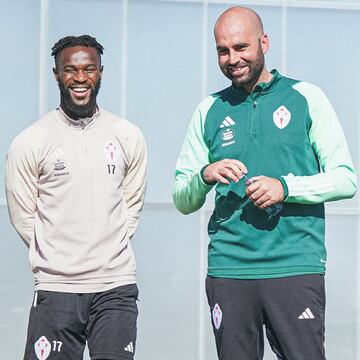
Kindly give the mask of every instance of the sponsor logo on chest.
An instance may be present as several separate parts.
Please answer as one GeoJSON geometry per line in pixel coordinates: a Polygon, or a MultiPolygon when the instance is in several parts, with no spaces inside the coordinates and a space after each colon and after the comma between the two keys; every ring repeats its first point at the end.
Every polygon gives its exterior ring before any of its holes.
{"type": "Polygon", "coordinates": [[[53,166],[53,170],[55,171],[54,176],[62,176],[69,175],[69,173],[66,169],[67,165],[65,152],[59,147],[52,153],[51,158],[53,166]]]}
{"type": "Polygon", "coordinates": [[[228,141],[234,138],[235,134],[235,130],[231,129],[227,129],[221,133],[221,139],[224,141],[228,141]]]}
{"type": "Polygon", "coordinates": [[[235,122],[230,116],[226,116],[225,118],[220,125],[219,128],[224,130],[221,131],[220,136],[221,140],[223,141],[221,145],[221,147],[232,145],[236,142],[233,140],[235,136],[235,130],[231,127],[236,124],[235,123],[235,122]]]}

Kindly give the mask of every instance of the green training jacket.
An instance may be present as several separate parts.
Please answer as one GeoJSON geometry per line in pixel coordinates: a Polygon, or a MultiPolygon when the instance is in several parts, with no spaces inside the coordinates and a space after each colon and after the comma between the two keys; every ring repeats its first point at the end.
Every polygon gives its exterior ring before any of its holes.
{"type": "Polygon", "coordinates": [[[206,196],[213,186],[204,183],[201,170],[207,165],[225,158],[241,160],[248,168],[248,177],[262,175],[280,179],[286,195],[281,213],[270,219],[266,212],[255,207],[245,196],[245,180],[227,185],[219,183],[215,186],[215,208],[208,225],[210,239],[208,257],[208,276],[244,279],[272,278],[304,274],[324,274],[326,261],[324,202],[353,197],[356,190],[356,175],[344,134],[336,114],[324,93],[317,87],[308,83],[286,78],[273,69],[270,83],[260,83],[249,95],[240,88],[232,86],[210,96],[200,103],[193,114],[176,166],[176,178],[173,193],[174,203],[179,211],[186,214],[196,211],[204,204],[206,196]]]}

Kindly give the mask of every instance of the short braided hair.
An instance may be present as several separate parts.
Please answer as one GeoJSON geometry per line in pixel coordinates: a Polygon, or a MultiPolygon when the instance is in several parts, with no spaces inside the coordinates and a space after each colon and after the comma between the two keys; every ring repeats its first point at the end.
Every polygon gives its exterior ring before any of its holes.
{"type": "Polygon", "coordinates": [[[57,64],[58,55],[61,51],[66,48],[77,46],[82,46],[94,48],[98,53],[100,60],[103,53],[104,48],[95,38],[88,35],[83,35],[79,36],[67,36],[62,38],[53,45],[51,55],[54,56],[56,66],[57,64]]]}

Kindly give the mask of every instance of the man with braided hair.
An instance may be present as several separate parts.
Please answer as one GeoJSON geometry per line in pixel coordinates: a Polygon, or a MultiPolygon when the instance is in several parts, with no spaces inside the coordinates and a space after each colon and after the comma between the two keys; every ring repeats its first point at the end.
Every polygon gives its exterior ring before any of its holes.
{"type": "Polygon", "coordinates": [[[82,359],[86,341],[92,359],[112,360],[133,359],[135,353],[138,290],[136,283],[134,257],[130,241],[137,227],[139,214],[143,204],[146,178],[146,147],[142,133],[135,125],[108,112],[98,106],[96,100],[103,72],[101,61],[103,47],[92,36],[66,36],[54,45],[52,54],[55,59],[54,75],[60,90],[60,107],[48,113],[17,136],[12,143],[8,153],[6,171],[6,190],[10,219],[22,239],[29,248],[29,258],[35,281],[35,292],[29,320],[27,340],[24,359],[29,360],[41,359],[70,360],[82,359]]]}

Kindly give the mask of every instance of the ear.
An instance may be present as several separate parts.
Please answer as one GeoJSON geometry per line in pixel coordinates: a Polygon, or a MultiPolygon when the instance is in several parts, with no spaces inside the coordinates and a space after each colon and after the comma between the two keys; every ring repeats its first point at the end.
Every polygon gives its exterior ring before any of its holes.
{"type": "Polygon", "coordinates": [[[53,70],[53,73],[56,80],[57,82],[59,80],[59,76],[56,68],[55,66],[52,70],[53,70]]]}
{"type": "Polygon", "coordinates": [[[260,40],[261,45],[263,53],[264,54],[266,54],[268,51],[270,46],[269,39],[267,35],[268,34],[263,34],[260,40]]]}
{"type": "Polygon", "coordinates": [[[104,66],[101,66],[100,69],[100,78],[102,78],[104,66]]]}

